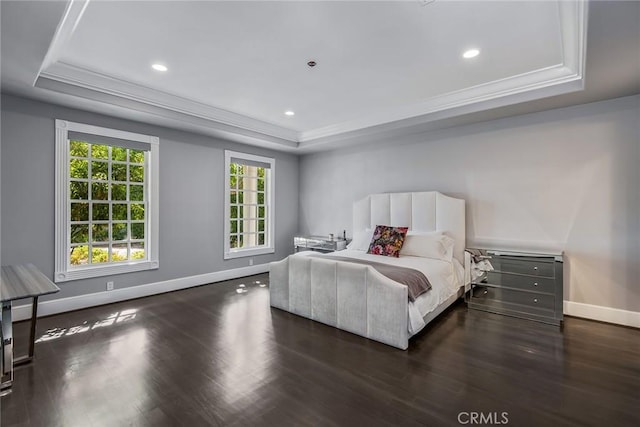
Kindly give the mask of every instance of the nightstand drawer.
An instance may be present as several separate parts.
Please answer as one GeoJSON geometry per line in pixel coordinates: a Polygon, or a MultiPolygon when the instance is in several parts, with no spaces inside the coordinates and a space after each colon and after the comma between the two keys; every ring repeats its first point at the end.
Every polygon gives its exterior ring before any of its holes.
{"type": "Polygon", "coordinates": [[[555,272],[553,258],[546,260],[538,258],[526,257],[518,257],[497,255],[499,256],[492,256],[490,262],[495,270],[501,272],[553,278],[555,276],[555,272]]]}
{"type": "Polygon", "coordinates": [[[544,293],[554,294],[556,286],[555,279],[543,277],[539,277],[495,272],[487,272],[487,283],[493,285],[544,293]]]}
{"type": "Polygon", "coordinates": [[[532,307],[537,310],[554,310],[555,297],[551,295],[513,290],[496,287],[480,285],[475,285],[472,291],[471,300],[475,303],[481,303],[484,301],[495,301],[532,307]]]}

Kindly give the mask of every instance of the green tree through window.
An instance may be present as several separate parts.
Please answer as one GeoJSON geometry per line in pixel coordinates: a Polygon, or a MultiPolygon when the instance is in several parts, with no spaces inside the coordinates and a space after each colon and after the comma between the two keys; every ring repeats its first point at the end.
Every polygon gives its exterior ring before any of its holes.
{"type": "Polygon", "coordinates": [[[228,232],[226,245],[227,249],[226,256],[245,256],[239,254],[253,250],[246,254],[261,253],[272,249],[270,235],[269,223],[270,207],[270,179],[272,171],[273,159],[239,153],[227,152],[227,172],[228,198],[226,202],[226,216],[228,223],[226,227],[228,232]],[[241,157],[246,156],[246,160],[241,157]]]}
{"type": "Polygon", "coordinates": [[[145,183],[146,165],[144,151],[106,145],[94,144],[79,140],[69,140],[69,160],[70,256],[70,265],[85,265],[120,262],[145,259],[145,240],[146,217],[145,183]]]}

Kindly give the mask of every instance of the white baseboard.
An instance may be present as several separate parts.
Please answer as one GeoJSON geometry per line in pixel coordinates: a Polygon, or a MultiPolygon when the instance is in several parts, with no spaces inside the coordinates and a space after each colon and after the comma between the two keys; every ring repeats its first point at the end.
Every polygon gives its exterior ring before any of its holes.
{"type": "Polygon", "coordinates": [[[607,307],[568,301],[564,301],[564,314],[571,316],[579,317],[594,320],[622,325],[640,328],[640,312],[629,311],[607,307]]]}
{"type": "MultiPolygon", "coordinates": [[[[38,317],[45,316],[112,303],[208,284],[268,272],[269,263],[203,274],[136,286],[72,297],[40,302],[38,309],[38,317]]],[[[631,311],[569,301],[564,301],[564,314],[571,316],[640,328],[640,312],[631,311]]],[[[18,306],[14,306],[12,310],[13,321],[19,321],[29,319],[31,315],[31,303],[18,306]]]]}
{"type": "MultiPolygon", "coordinates": [[[[153,283],[101,292],[71,297],[39,302],[38,307],[38,317],[45,316],[117,302],[137,298],[149,296],[182,289],[263,273],[269,271],[269,263],[257,265],[191,276],[153,283]]],[[[13,321],[30,319],[32,303],[13,307],[12,312],[13,321]]]]}

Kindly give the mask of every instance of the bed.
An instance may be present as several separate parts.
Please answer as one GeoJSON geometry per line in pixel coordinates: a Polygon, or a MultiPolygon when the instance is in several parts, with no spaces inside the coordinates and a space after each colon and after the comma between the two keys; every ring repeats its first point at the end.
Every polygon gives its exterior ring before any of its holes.
{"type": "Polygon", "coordinates": [[[425,192],[372,194],[353,204],[353,236],[366,235],[378,225],[409,227],[409,235],[445,234],[452,241],[450,258],[439,259],[399,254],[399,258],[368,254],[352,244],[349,249],[324,255],[307,252],[301,252],[270,264],[270,302],[271,306],[333,326],[401,349],[407,349],[409,339],[463,295],[470,281],[470,257],[465,251],[465,201],[433,191],[425,192]],[[422,271],[431,284],[431,290],[410,301],[408,287],[390,279],[372,266],[360,263],[367,260],[422,271]]]}

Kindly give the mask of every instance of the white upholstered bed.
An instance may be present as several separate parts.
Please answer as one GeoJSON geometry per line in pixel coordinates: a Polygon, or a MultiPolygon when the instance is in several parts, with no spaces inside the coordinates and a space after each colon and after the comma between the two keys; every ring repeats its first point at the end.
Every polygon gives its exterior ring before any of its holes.
{"type": "Polygon", "coordinates": [[[270,302],[272,306],[402,349],[408,348],[408,339],[415,334],[461,296],[469,282],[469,258],[465,251],[465,201],[433,192],[425,192],[372,194],[353,204],[353,235],[380,225],[409,227],[409,233],[443,232],[454,240],[451,261],[415,256],[402,256],[395,258],[369,254],[358,250],[345,250],[330,255],[402,266],[423,272],[431,283],[431,290],[409,302],[407,287],[388,278],[369,265],[342,261],[302,252],[270,264],[270,302]]]}

